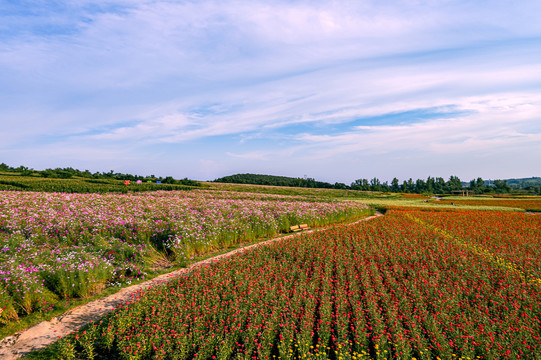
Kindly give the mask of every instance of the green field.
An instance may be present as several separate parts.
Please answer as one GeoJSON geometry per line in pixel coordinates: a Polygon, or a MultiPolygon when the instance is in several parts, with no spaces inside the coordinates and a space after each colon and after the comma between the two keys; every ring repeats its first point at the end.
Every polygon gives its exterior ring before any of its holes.
{"type": "Polygon", "coordinates": [[[59,192],[74,193],[94,193],[117,192],[127,193],[128,192],[138,192],[162,190],[187,190],[197,188],[202,188],[202,186],[194,186],[178,184],[167,184],[147,183],[137,184],[132,181],[130,185],[126,186],[123,180],[107,179],[98,179],[78,178],[66,179],[46,178],[34,176],[21,176],[17,174],[9,173],[0,173],[0,190],[29,191],[59,192]]]}

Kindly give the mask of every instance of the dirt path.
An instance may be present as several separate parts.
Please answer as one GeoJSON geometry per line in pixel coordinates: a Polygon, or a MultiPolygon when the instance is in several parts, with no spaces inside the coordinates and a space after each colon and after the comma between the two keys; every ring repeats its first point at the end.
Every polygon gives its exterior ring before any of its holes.
{"type": "MultiPolygon", "coordinates": [[[[8,337],[0,341],[0,359],[5,360],[17,359],[34,350],[42,349],[53,343],[59,339],[79,329],[92,321],[98,320],[121,303],[127,301],[136,293],[183,275],[187,275],[195,269],[209,266],[213,263],[232,256],[239,253],[275,242],[289,239],[300,234],[294,234],[286,236],[279,237],[241,248],[193,264],[187,268],[180,269],[173,272],[161,275],[153,279],[143,283],[124,288],[112,295],[96,300],[70,310],[60,316],[54,318],[50,321],[44,321],[32,327],[8,337]]],[[[379,213],[347,225],[352,225],[363,221],[367,221],[383,215],[379,213]]],[[[323,229],[304,231],[304,233],[325,230],[323,229]]]]}

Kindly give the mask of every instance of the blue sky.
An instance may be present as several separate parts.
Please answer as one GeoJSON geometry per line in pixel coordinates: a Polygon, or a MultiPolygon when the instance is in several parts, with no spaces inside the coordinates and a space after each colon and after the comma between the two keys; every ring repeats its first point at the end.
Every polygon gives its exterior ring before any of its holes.
{"type": "Polygon", "coordinates": [[[0,162],[39,169],[69,166],[94,171],[114,171],[206,180],[243,172],[315,178],[322,181],[350,183],[356,179],[377,177],[381,180],[459,176],[461,180],[541,176],[541,21],[541,1],[498,1],[407,0],[399,1],[264,1],[200,0],[196,1],[118,0],[106,1],[0,0],[0,162]]]}

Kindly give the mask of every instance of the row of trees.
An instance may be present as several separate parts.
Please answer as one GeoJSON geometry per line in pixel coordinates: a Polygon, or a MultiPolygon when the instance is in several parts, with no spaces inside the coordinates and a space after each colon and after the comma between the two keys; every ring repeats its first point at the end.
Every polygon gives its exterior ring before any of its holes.
{"type": "Polygon", "coordinates": [[[71,167],[40,170],[36,170],[26,167],[26,166],[12,167],[4,163],[0,163],[0,171],[5,172],[18,173],[23,176],[34,176],[47,178],[70,179],[76,177],[90,179],[101,179],[124,180],[137,181],[135,180],[149,181],[160,181],[165,184],[178,184],[194,186],[200,186],[199,182],[185,178],[180,180],[175,179],[170,176],[164,177],[157,177],[154,175],[144,176],[120,173],[112,170],[108,172],[95,172],[93,173],[88,170],[82,171],[71,167]]]}
{"type": "Polygon", "coordinates": [[[507,193],[511,191],[511,187],[508,185],[506,180],[496,180],[490,183],[485,182],[481,177],[470,181],[469,186],[464,186],[464,183],[456,176],[452,176],[446,181],[440,177],[429,177],[425,180],[421,179],[413,180],[412,178],[405,180],[401,183],[395,176],[390,184],[387,182],[381,182],[377,177],[370,180],[366,179],[358,179],[351,184],[350,188],[356,190],[375,191],[392,192],[415,193],[449,194],[454,191],[463,190],[472,190],[475,194],[492,193],[507,193]]]}
{"type": "MultiPolygon", "coordinates": [[[[338,182],[333,184],[325,182],[317,181],[311,178],[295,178],[289,177],[254,174],[236,174],[214,180],[214,182],[265,185],[316,188],[350,189],[354,190],[388,192],[416,193],[445,194],[450,194],[454,191],[465,190],[470,190],[477,194],[486,194],[495,193],[499,194],[508,193],[516,189],[507,184],[507,180],[486,181],[479,177],[469,182],[469,184],[461,181],[457,176],[451,176],[447,181],[440,177],[429,177],[425,180],[421,179],[414,180],[410,178],[401,182],[395,177],[390,183],[381,181],[377,178],[367,179],[359,179],[348,185],[338,182]]],[[[529,193],[540,193],[539,186],[526,189],[529,193]]]]}

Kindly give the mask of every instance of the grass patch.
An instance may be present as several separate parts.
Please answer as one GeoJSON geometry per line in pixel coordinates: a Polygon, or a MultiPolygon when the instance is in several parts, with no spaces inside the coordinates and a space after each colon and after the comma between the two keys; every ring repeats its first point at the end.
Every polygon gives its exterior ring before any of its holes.
{"type": "Polygon", "coordinates": [[[346,200],[365,199],[381,197],[395,197],[400,196],[396,194],[355,190],[337,189],[305,188],[280,186],[242,184],[233,184],[206,182],[203,182],[203,186],[208,186],[208,190],[227,191],[240,192],[294,196],[300,196],[309,199],[320,200],[346,200]]]}
{"type": "Polygon", "coordinates": [[[496,211],[511,211],[524,212],[525,210],[517,207],[495,206],[481,205],[461,204],[457,202],[453,205],[449,203],[445,203],[436,201],[429,201],[421,199],[415,199],[401,198],[395,197],[397,198],[379,198],[363,199],[363,202],[370,206],[380,210],[384,210],[395,207],[408,207],[434,209],[456,209],[473,210],[496,211]]]}

